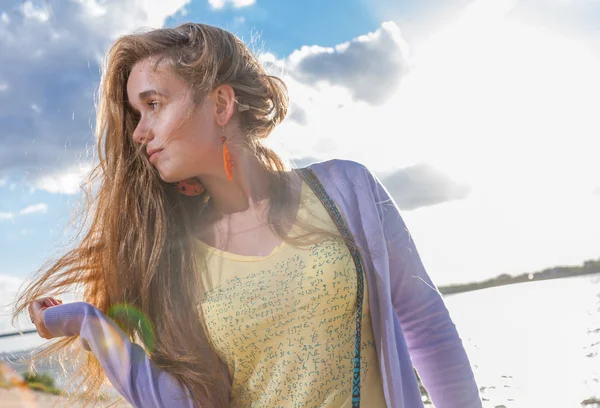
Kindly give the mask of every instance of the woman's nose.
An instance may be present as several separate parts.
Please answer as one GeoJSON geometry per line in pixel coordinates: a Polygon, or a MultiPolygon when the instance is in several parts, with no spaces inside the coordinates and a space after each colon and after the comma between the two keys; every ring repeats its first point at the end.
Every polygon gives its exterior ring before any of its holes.
{"type": "Polygon", "coordinates": [[[134,130],[133,135],[133,140],[137,143],[142,144],[146,144],[152,139],[151,133],[151,129],[148,125],[146,120],[140,119],[134,130]]]}

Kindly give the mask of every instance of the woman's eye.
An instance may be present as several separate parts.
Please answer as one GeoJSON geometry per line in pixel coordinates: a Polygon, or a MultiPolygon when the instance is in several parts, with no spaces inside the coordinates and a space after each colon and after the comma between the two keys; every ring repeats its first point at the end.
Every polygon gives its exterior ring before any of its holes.
{"type": "Polygon", "coordinates": [[[152,101],[147,104],[153,109],[151,110],[157,110],[160,106],[160,102],[156,101],[152,101]]]}

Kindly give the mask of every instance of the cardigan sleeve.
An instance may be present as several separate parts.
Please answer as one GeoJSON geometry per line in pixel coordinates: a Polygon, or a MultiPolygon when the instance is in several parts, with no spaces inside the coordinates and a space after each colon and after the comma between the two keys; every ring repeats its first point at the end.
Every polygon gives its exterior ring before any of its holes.
{"type": "Polygon", "coordinates": [[[411,359],[432,399],[435,406],[439,408],[480,408],[482,404],[473,371],[459,335],[440,294],[426,272],[415,245],[395,203],[385,188],[373,174],[368,173],[386,242],[389,261],[390,287],[393,305],[398,316],[402,330],[406,340],[411,359]]]}
{"type": "Polygon", "coordinates": [[[192,408],[194,405],[186,390],[166,372],[155,365],[148,356],[142,347],[131,342],[126,334],[108,317],[98,309],[88,303],[82,302],[75,302],[45,309],[44,322],[53,337],[74,336],[79,336],[85,349],[92,352],[99,361],[111,383],[126,400],[135,407],[154,408],[164,407],[183,408],[192,408]]]}

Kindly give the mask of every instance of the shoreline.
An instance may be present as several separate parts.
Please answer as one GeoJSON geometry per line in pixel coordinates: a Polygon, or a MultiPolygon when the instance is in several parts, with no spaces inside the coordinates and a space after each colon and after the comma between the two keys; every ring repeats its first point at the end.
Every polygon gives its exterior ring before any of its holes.
{"type": "Polygon", "coordinates": [[[566,273],[559,268],[554,268],[550,270],[538,273],[526,274],[515,276],[505,275],[501,275],[495,278],[484,281],[469,283],[438,286],[438,290],[443,295],[451,295],[470,292],[480,290],[496,287],[500,287],[523,283],[530,283],[557,279],[561,279],[600,274],[600,269],[587,270],[574,272],[571,271],[566,273]]]}

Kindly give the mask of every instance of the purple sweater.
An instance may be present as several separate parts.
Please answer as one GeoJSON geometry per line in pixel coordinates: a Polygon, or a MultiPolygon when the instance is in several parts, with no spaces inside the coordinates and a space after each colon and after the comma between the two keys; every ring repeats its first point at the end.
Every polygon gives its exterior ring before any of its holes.
{"type": "MultiPolygon", "coordinates": [[[[382,184],[363,166],[351,161],[334,160],[310,166],[345,219],[359,248],[368,282],[369,304],[386,401],[389,408],[423,408],[419,388],[413,370],[414,365],[437,408],[480,408],[482,404],[470,364],[459,336],[440,294],[435,288],[424,268],[414,244],[394,202],[382,184]]],[[[140,346],[131,342],[112,320],[88,303],[78,302],[46,309],[45,324],[55,337],[79,335],[85,348],[93,352],[103,367],[108,378],[121,395],[135,407],[193,407],[189,395],[176,381],[152,362],[140,346]]]]}

